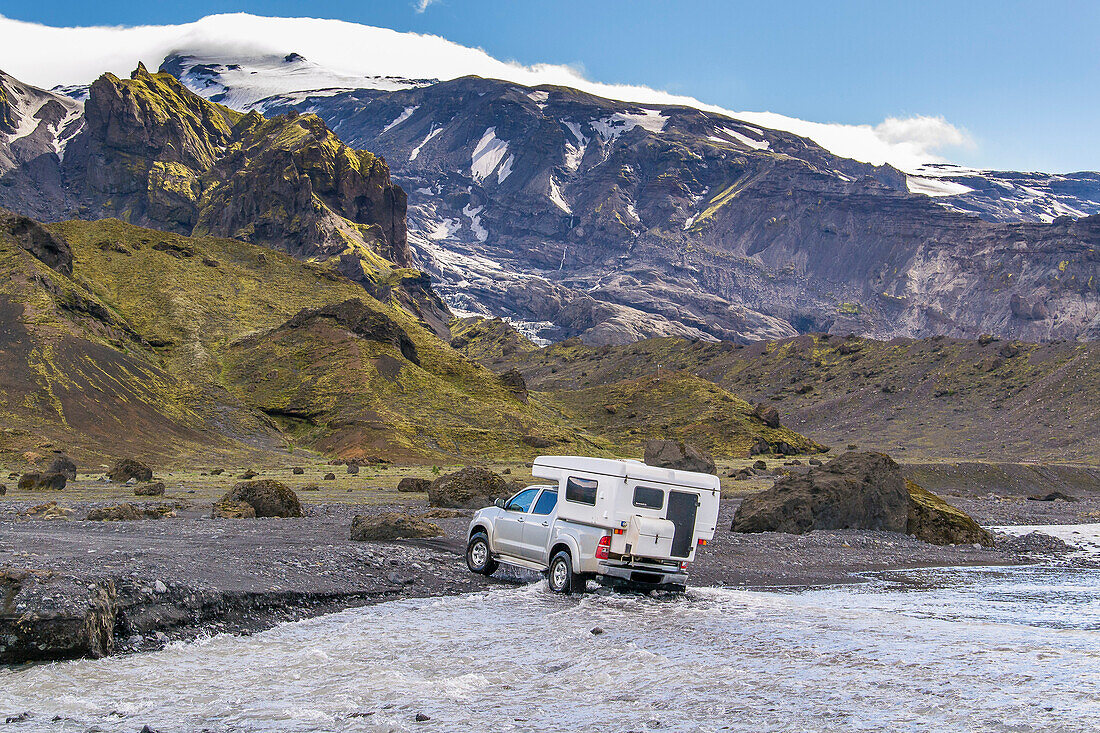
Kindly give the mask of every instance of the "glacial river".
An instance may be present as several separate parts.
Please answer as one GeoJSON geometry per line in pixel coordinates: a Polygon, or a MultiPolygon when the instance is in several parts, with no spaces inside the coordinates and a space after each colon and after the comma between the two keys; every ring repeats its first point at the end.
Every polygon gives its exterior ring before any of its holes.
{"type": "Polygon", "coordinates": [[[249,637],[222,636],[170,646],[160,652],[0,670],[0,719],[27,711],[29,718],[0,727],[0,731],[139,731],[144,724],[162,731],[1092,731],[1100,729],[1100,570],[1029,567],[906,571],[862,585],[784,592],[696,588],[681,598],[653,598],[597,593],[579,599],[553,596],[542,583],[451,598],[397,601],[286,625],[249,637]]]}

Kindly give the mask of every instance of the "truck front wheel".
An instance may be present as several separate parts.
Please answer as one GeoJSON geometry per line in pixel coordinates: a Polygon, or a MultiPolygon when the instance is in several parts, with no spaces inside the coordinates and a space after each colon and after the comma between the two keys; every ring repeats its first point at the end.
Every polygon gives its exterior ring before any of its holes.
{"type": "Polygon", "coordinates": [[[478,533],[471,537],[465,554],[467,566],[472,572],[485,575],[491,575],[498,567],[497,561],[492,558],[486,534],[478,533]]]}
{"type": "Polygon", "coordinates": [[[587,580],[585,576],[573,572],[571,558],[567,550],[562,550],[553,555],[547,571],[547,577],[550,590],[557,593],[568,594],[583,592],[587,580]]]}

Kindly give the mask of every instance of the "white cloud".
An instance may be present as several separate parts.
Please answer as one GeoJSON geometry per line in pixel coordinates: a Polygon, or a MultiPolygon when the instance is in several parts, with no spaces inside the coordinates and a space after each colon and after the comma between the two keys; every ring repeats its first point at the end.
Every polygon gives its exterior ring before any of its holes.
{"type": "MultiPolygon", "coordinates": [[[[469,75],[503,79],[526,85],[554,84],[573,87],[600,96],[640,103],[682,105],[733,116],[748,122],[809,137],[836,154],[876,164],[887,162],[909,170],[924,162],[941,162],[943,150],[970,143],[967,134],[940,117],[889,118],[874,126],[811,122],[769,112],[735,112],[696,99],[638,85],[612,84],[589,80],[575,67],[550,64],[525,65],[498,60],[480,49],[462,46],[438,36],[401,32],[335,20],[307,18],[270,18],[238,13],[208,16],[192,23],[166,26],[58,28],[0,17],[0,68],[27,83],[43,86],[89,83],[105,70],[126,76],[140,61],[155,69],[168,53],[180,51],[228,59],[295,52],[318,64],[344,74],[448,79],[469,75]]],[[[417,0],[416,8],[425,7],[436,0],[417,0]]]]}
{"type": "Polygon", "coordinates": [[[440,0],[415,0],[413,7],[417,13],[424,13],[427,8],[431,5],[439,1],[440,0]]]}

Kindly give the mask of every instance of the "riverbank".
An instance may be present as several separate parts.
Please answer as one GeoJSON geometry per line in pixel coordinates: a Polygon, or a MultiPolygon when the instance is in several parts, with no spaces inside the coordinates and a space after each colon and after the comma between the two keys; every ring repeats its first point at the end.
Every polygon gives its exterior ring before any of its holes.
{"type": "MultiPolygon", "coordinates": [[[[503,569],[490,579],[468,573],[462,556],[468,518],[432,518],[444,535],[427,541],[353,542],[349,536],[352,516],[397,511],[418,515],[429,510],[424,495],[396,493],[398,478],[426,469],[375,467],[350,475],[342,468],[318,464],[297,475],[288,468],[275,474],[300,490],[307,516],[295,519],[211,519],[209,506],[234,479],[197,472],[167,475],[168,493],[154,500],[138,501],[127,486],[106,483],[85,474],[60,493],[13,491],[0,504],[0,662],[16,662],[104,655],[160,648],[171,640],[218,632],[247,633],[286,621],[393,599],[457,595],[501,584],[536,581],[537,574],[503,569]],[[121,522],[86,521],[89,511],[124,500],[165,514],[164,518],[121,522]],[[302,490],[316,479],[321,490],[302,490]],[[337,479],[323,479],[335,467],[337,479]]],[[[741,498],[729,491],[722,505],[717,536],[699,555],[691,570],[693,586],[754,588],[794,587],[859,582],[867,573],[923,567],[1014,564],[1029,560],[1012,552],[973,546],[934,546],[903,535],[866,531],[819,531],[804,535],[731,533],[728,528],[741,498]]],[[[945,495],[984,525],[1082,523],[1100,515],[1100,494],[1083,493],[1074,501],[1030,501],[1017,490],[998,493],[945,495]]],[[[522,465],[508,475],[527,481],[522,465]]],[[[744,482],[731,482],[746,494],[755,489],[744,482]]]]}

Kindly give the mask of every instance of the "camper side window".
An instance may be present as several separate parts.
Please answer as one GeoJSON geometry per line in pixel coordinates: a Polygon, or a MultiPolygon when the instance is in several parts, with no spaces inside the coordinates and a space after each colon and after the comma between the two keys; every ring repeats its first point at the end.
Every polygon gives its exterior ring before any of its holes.
{"type": "Polygon", "coordinates": [[[595,480],[570,477],[567,481],[565,496],[566,500],[570,502],[583,504],[594,506],[596,502],[598,482],[595,480]]]}
{"type": "Polygon", "coordinates": [[[637,486],[634,491],[633,500],[633,505],[637,507],[659,510],[664,506],[664,492],[660,489],[642,486],[637,486]]]}

